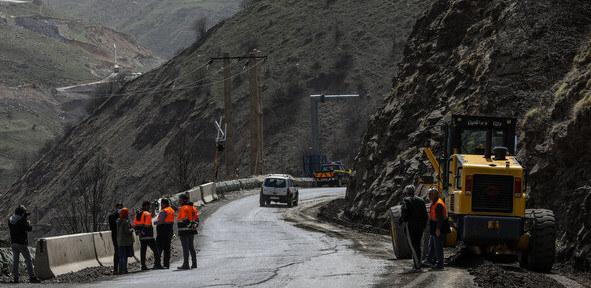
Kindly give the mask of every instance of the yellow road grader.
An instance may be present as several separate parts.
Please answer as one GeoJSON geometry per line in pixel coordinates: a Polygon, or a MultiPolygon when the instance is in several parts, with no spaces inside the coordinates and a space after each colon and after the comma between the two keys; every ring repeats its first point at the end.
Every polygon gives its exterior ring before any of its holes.
{"type": "MultiPolygon", "coordinates": [[[[445,238],[445,247],[455,247],[459,242],[475,251],[495,256],[516,255],[521,267],[540,272],[549,272],[554,262],[555,252],[555,224],[553,211],[545,209],[525,209],[527,189],[527,172],[515,157],[517,142],[515,133],[516,119],[510,118],[453,115],[446,119],[442,129],[444,135],[443,158],[439,163],[430,148],[425,146],[424,151],[435,170],[437,181],[424,181],[422,185],[435,186],[444,200],[447,209],[451,231],[445,238]]],[[[390,211],[392,242],[395,256],[399,259],[410,258],[411,254],[402,225],[399,224],[400,206],[393,206],[390,211]]],[[[433,178],[427,176],[422,179],[433,178]]]]}

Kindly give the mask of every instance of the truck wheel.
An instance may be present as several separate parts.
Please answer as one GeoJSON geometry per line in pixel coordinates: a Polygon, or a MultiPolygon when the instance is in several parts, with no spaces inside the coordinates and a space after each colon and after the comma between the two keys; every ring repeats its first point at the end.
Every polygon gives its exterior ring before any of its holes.
{"type": "Polygon", "coordinates": [[[265,205],[265,201],[262,195],[261,197],[260,195],[259,202],[260,207],[264,207],[265,205]]]}
{"type": "Polygon", "coordinates": [[[295,200],[294,205],[294,206],[298,206],[299,200],[299,194],[298,192],[295,200]]]}
{"type": "Polygon", "coordinates": [[[527,259],[527,267],[531,270],[539,272],[548,273],[551,269],[555,259],[555,220],[553,211],[545,209],[526,209],[526,217],[536,219],[530,230],[531,236],[531,240],[529,249],[523,253],[520,258],[520,266],[524,264],[527,259]]]}
{"type": "Polygon", "coordinates": [[[407,238],[404,232],[403,226],[399,224],[399,220],[401,216],[401,207],[402,206],[398,205],[390,208],[391,235],[394,254],[397,259],[409,259],[412,257],[407,238]]]}

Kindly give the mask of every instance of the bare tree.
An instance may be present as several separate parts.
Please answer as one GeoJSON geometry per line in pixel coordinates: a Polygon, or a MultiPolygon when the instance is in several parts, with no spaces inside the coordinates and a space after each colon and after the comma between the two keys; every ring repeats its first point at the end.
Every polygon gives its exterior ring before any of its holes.
{"type": "Polygon", "coordinates": [[[197,155],[196,148],[186,131],[181,131],[173,144],[173,155],[169,158],[170,160],[169,164],[171,176],[172,186],[176,188],[176,192],[185,191],[193,187],[197,184],[197,155]]]}
{"type": "Polygon", "coordinates": [[[108,189],[110,185],[110,168],[105,162],[103,157],[97,156],[91,166],[83,170],[79,175],[78,189],[81,193],[84,200],[85,214],[86,220],[85,218],[86,231],[91,232],[101,231],[100,230],[99,224],[105,222],[107,216],[105,211],[107,211],[113,201],[113,193],[109,193],[108,189]]]}
{"type": "Polygon", "coordinates": [[[97,156],[93,161],[91,165],[82,169],[78,175],[77,183],[69,194],[72,195],[68,201],[64,201],[58,208],[59,212],[58,219],[67,233],[97,232],[101,230],[101,224],[106,222],[107,218],[107,212],[114,203],[115,190],[110,190],[110,168],[106,163],[103,157],[97,156]]]}
{"type": "Polygon", "coordinates": [[[64,229],[67,234],[74,234],[83,232],[83,223],[81,220],[83,212],[79,207],[83,207],[81,197],[77,196],[65,201],[61,202],[61,204],[57,206],[57,211],[60,211],[57,216],[58,224],[64,229]]]}

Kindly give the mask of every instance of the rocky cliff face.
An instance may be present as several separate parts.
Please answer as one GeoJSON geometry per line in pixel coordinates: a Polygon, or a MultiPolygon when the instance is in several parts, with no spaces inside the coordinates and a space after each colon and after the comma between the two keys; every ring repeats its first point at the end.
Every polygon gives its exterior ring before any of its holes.
{"type": "MultiPolygon", "coordinates": [[[[423,131],[430,130],[435,136],[441,133],[433,126],[441,124],[444,116],[454,113],[459,114],[507,116],[520,118],[519,157],[531,170],[529,207],[551,208],[555,211],[560,230],[563,260],[574,256],[577,267],[589,269],[591,192],[590,183],[590,153],[584,152],[590,143],[589,136],[590,99],[589,88],[589,26],[591,22],[591,2],[582,0],[556,1],[487,1],[441,0],[435,2],[428,13],[418,20],[406,46],[404,60],[399,65],[399,73],[393,80],[393,90],[387,97],[382,108],[372,117],[355,165],[356,174],[347,191],[348,208],[347,213],[350,218],[380,226],[386,226],[388,207],[399,204],[403,185],[415,183],[419,175],[431,172],[430,164],[419,148],[423,147],[423,131]]],[[[433,142],[436,154],[441,150],[437,143],[433,142]]]]}

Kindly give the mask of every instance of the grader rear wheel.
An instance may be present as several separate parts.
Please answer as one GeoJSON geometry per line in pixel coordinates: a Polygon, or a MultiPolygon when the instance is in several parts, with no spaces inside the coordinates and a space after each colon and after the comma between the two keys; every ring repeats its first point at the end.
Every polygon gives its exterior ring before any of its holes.
{"type": "Polygon", "coordinates": [[[401,216],[401,206],[399,205],[390,208],[391,234],[394,253],[397,259],[409,259],[412,257],[411,253],[405,232],[403,226],[399,224],[399,220],[401,216]]]}
{"type": "Polygon", "coordinates": [[[529,249],[521,253],[519,261],[521,267],[527,266],[528,269],[539,272],[548,273],[551,269],[555,259],[555,220],[553,211],[545,209],[526,209],[526,218],[532,218],[536,220],[530,230],[531,236],[531,241],[529,249]]]}

